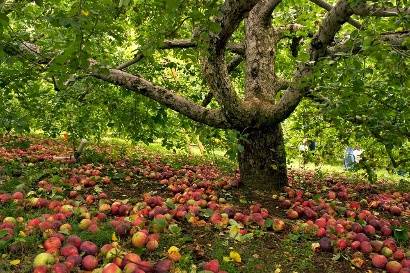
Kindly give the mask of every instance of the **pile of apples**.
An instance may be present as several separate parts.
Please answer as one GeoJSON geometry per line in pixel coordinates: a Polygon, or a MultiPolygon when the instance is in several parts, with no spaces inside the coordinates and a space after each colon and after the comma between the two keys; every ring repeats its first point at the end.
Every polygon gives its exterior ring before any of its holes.
{"type": "MultiPolygon", "coordinates": [[[[178,249],[170,249],[161,261],[149,261],[135,253],[124,248],[116,242],[99,247],[91,241],[85,241],[72,233],[73,228],[69,221],[74,214],[79,220],[78,225],[80,230],[97,233],[102,223],[109,223],[121,241],[138,249],[144,249],[150,252],[156,251],[161,241],[161,234],[168,231],[169,226],[185,220],[193,226],[210,226],[219,230],[228,228],[233,222],[239,223],[239,234],[245,234],[254,229],[271,230],[275,232],[283,232],[287,225],[293,225],[295,230],[308,232],[317,238],[318,243],[313,250],[330,252],[343,251],[353,252],[352,263],[361,268],[366,261],[376,268],[384,269],[389,273],[405,273],[410,271],[410,251],[399,247],[393,236],[393,227],[400,226],[399,216],[410,215],[410,194],[394,192],[368,195],[365,199],[358,200],[357,192],[366,192],[370,186],[360,184],[353,186],[327,179],[310,191],[296,187],[296,173],[290,175],[289,179],[291,187],[284,188],[284,193],[276,200],[288,221],[272,216],[269,211],[260,204],[254,203],[245,209],[237,207],[220,195],[221,190],[239,186],[239,173],[226,177],[214,166],[184,166],[179,170],[157,160],[143,160],[139,166],[132,166],[124,159],[114,163],[115,168],[127,174],[123,180],[128,181],[136,175],[156,181],[168,190],[163,194],[145,193],[139,202],[134,203],[124,200],[114,200],[109,197],[110,178],[104,174],[108,166],[88,164],[68,170],[68,179],[63,180],[70,189],[66,191],[46,180],[38,181],[36,190],[42,194],[26,196],[21,192],[0,194],[0,205],[12,202],[28,209],[44,208],[50,211],[39,217],[25,220],[21,217],[3,217],[0,229],[8,233],[1,240],[8,240],[13,238],[17,225],[24,225],[24,233],[28,235],[40,231],[44,239],[42,252],[37,255],[33,262],[33,273],[68,273],[80,269],[86,272],[105,273],[166,273],[182,258],[178,249]],[[44,193],[58,193],[66,197],[59,200],[44,197],[44,193]],[[95,193],[92,189],[99,183],[108,190],[104,192],[95,193]],[[76,190],[79,186],[86,189],[84,194],[76,190]]],[[[46,155],[48,151],[46,146],[35,146],[28,150],[8,150],[0,149],[0,154],[8,157],[15,156],[46,155]]],[[[216,259],[202,264],[203,272],[225,273],[216,259]]],[[[304,174],[304,181],[313,185],[316,183],[313,173],[304,174]]]]}
{"type": "Polygon", "coordinates": [[[286,209],[286,215],[289,220],[304,219],[304,223],[295,226],[296,230],[309,232],[320,239],[318,244],[313,244],[313,249],[317,251],[336,252],[347,250],[353,251],[352,262],[357,267],[362,268],[367,258],[375,268],[385,269],[389,273],[410,272],[410,249],[406,250],[397,246],[397,243],[393,237],[393,227],[399,227],[401,224],[398,218],[391,218],[405,214],[410,215],[409,197],[408,193],[403,194],[398,192],[373,195],[359,201],[355,201],[350,198],[350,193],[359,191],[360,185],[350,189],[341,183],[337,183],[324,194],[319,191],[321,197],[313,199],[313,194],[289,187],[284,188],[286,193],[278,199],[281,208],[286,209]],[[393,216],[384,218],[380,217],[382,213],[393,216]]]}
{"type": "MultiPolygon", "coordinates": [[[[67,155],[72,152],[72,148],[71,148],[64,144],[56,141],[48,140],[41,140],[41,141],[33,139],[34,143],[30,145],[27,149],[19,148],[10,148],[0,147],[0,157],[7,160],[13,160],[17,159],[26,158],[33,162],[40,161],[49,160],[53,160],[55,156],[63,154],[67,155]]],[[[23,141],[27,140],[22,138],[23,141]]]]}

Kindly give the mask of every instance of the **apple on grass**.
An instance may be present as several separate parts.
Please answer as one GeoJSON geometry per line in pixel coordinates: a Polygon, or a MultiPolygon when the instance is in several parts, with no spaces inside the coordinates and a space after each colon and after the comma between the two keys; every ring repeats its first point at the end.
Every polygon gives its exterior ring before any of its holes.
{"type": "Polygon", "coordinates": [[[45,250],[54,249],[58,249],[60,248],[62,244],[60,239],[54,236],[49,238],[43,244],[45,250]]]}
{"type": "Polygon", "coordinates": [[[82,265],[83,269],[88,270],[90,271],[96,269],[98,265],[98,261],[96,257],[92,255],[86,255],[82,260],[82,265]]]}
{"type": "Polygon", "coordinates": [[[50,265],[55,263],[55,259],[53,255],[49,253],[45,252],[39,254],[34,258],[33,265],[34,267],[45,266],[50,265]]]}
{"type": "Polygon", "coordinates": [[[81,243],[80,247],[80,251],[85,253],[87,255],[96,255],[98,251],[98,247],[93,242],[87,241],[85,241],[81,243]]]}
{"type": "Polygon", "coordinates": [[[385,268],[386,265],[388,261],[386,257],[383,255],[377,254],[373,256],[372,261],[373,266],[374,266],[381,269],[385,268]]]}
{"type": "Polygon", "coordinates": [[[110,263],[105,266],[104,267],[102,271],[102,273],[122,273],[121,269],[115,264],[114,263],[110,263]]]}
{"type": "Polygon", "coordinates": [[[132,242],[133,246],[138,247],[144,247],[146,243],[148,237],[147,234],[141,231],[137,231],[132,237],[132,242]]]}
{"type": "Polygon", "coordinates": [[[214,273],[218,273],[219,271],[219,266],[220,268],[219,261],[217,260],[212,260],[204,264],[204,270],[207,270],[214,273]]]}

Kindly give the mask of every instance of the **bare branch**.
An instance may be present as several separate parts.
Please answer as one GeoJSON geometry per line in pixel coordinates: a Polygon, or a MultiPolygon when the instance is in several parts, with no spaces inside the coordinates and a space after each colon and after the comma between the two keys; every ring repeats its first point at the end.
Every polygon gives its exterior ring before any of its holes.
{"type": "MultiPolygon", "coordinates": [[[[378,37],[376,37],[374,41],[378,43],[382,42],[387,44],[394,48],[404,50],[410,50],[410,47],[403,42],[410,38],[410,31],[405,31],[403,32],[395,32],[383,33],[378,37]]],[[[359,54],[362,50],[362,41],[353,41],[349,39],[341,42],[335,45],[328,49],[328,55],[333,57],[334,56],[339,56],[345,54],[359,54]]]]}
{"type": "MultiPolygon", "coordinates": [[[[190,39],[178,39],[174,40],[166,40],[162,43],[164,44],[158,48],[161,49],[173,49],[177,48],[182,49],[193,48],[197,47],[197,43],[194,41],[190,39]]],[[[134,58],[117,66],[116,69],[121,70],[122,70],[140,61],[145,57],[142,52],[137,52],[139,53],[135,54],[134,58]]],[[[245,53],[245,49],[243,44],[228,44],[227,47],[228,50],[239,55],[244,55],[245,53]]]]}
{"type": "Polygon", "coordinates": [[[365,4],[360,4],[356,6],[353,6],[352,9],[355,15],[364,16],[386,17],[393,17],[402,14],[410,15],[410,8],[401,9],[397,8],[379,8],[375,6],[371,6],[367,5],[364,3],[365,4]]]}
{"type": "Polygon", "coordinates": [[[292,33],[294,33],[304,28],[304,26],[300,24],[295,23],[293,24],[289,24],[285,26],[281,27],[275,29],[275,34],[277,35],[278,39],[283,39],[281,38],[290,37],[285,35],[287,32],[292,33]]]}
{"type": "Polygon", "coordinates": [[[128,61],[117,66],[116,69],[121,70],[122,70],[138,62],[144,58],[144,56],[141,52],[137,52],[139,53],[135,54],[134,58],[128,61]]]}
{"type": "Polygon", "coordinates": [[[403,43],[408,39],[410,39],[410,31],[404,31],[402,32],[398,32],[382,33],[381,36],[381,40],[388,43],[394,47],[396,47],[401,49],[408,50],[410,49],[408,45],[407,46],[403,43]]]}
{"type": "Polygon", "coordinates": [[[221,110],[209,109],[196,104],[193,102],[169,90],[159,86],[157,86],[143,78],[139,76],[133,75],[123,71],[114,69],[110,69],[108,74],[98,73],[93,73],[94,78],[95,77],[114,84],[118,86],[122,86],[137,93],[152,99],[167,107],[184,115],[192,119],[192,120],[218,128],[231,128],[221,110]]]}

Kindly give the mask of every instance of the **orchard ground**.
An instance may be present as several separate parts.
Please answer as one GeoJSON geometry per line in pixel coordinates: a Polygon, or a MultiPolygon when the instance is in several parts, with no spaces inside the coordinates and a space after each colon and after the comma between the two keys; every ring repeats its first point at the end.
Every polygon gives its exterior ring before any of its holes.
{"type": "Polygon", "coordinates": [[[233,170],[236,166],[216,154],[211,158],[168,153],[161,149],[115,142],[89,146],[78,163],[65,158],[72,152],[72,147],[62,140],[54,140],[37,137],[15,137],[0,140],[0,272],[32,272],[39,269],[48,272],[110,272],[108,267],[121,267],[123,272],[210,272],[362,272],[410,272],[409,232],[410,228],[410,182],[383,179],[372,185],[359,175],[305,169],[290,169],[289,174],[289,186],[281,193],[244,192],[239,183],[239,175],[233,170]],[[78,235],[82,243],[70,249],[63,246],[76,244],[70,235],[78,235]],[[387,259],[380,262],[381,254],[387,259]],[[138,254],[136,258],[128,253],[138,254]]]}

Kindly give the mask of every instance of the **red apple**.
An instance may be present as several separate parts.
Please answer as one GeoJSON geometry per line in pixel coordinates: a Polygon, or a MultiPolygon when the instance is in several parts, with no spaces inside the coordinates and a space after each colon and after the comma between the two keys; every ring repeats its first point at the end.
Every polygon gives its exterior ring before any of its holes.
{"type": "Polygon", "coordinates": [[[364,228],[364,232],[368,235],[374,235],[376,231],[374,227],[371,225],[366,225],[364,228]]]}
{"type": "Polygon", "coordinates": [[[132,262],[128,263],[124,266],[123,271],[123,273],[135,273],[136,270],[139,269],[137,265],[134,263],[130,263],[132,262]]]}
{"type": "MultiPolygon", "coordinates": [[[[166,260],[162,260],[156,263],[154,267],[154,271],[157,273],[166,273],[170,272],[171,267],[172,265],[172,261],[168,259],[164,259],[166,260]]],[[[219,273],[221,272],[220,270],[219,273]]]]}
{"type": "Polygon", "coordinates": [[[98,247],[93,243],[89,241],[85,241],[81,243],[80,247],[80,251],[85,253],[87,255],[96,255],[98,251],[98,247]]]}
{"type": "Polygon", "coordinates": [[[55,264],[52,268],[52,272],[55,273],[69,273],[69,270],[67,266],[63,263],[59,263],[55,264]]]}
{"type": "Polygon", "coordinates": [[[152,272],[153,268],[152,264],[148,261],[144,261],[142,260],[137,263],[137,264],[139,268],[145,272],[152,272]]]}
{"type": "Polygon", "coordinates": [[[72,265],[72,267],[79,266],[81,264],[82,258],[80,255],[71,255],[73,256],[68,256],[66,259],[66,263],[68,263],[72,265]]]}
{"type": "Polygon", "coordinates": [[[114,263],[110,263],[105,266],[104,267],[102,271],[102,273],[122,273],[121,269],[115,264],[114,263]]]}
{"type": "Polygon", "coordinates": [[[298,212],[292,209],[289,209],[286,214],[289,219],[297,219],[299,216],[298,212]]]}
{"type": "Polygon", "coordinates": [[[347,245],[347,243],[345,239],[338,239],[336,244],[339,249],[342,250],[346,249],[347,245]]]}
{"type": "Polygon", "coordinates": [[[66,245],[61,248],[60,253],[61,255],[66,257],[76,255],[78,255],[78,250],[75,246],[71,245],[66,245]]]}
{"type": "Polygon", "coordinates": [[[378,254],[377,254],[372,257],[372,264],[377,268],[384,269],[388,261],[386,257],[382,255],[378,254]]]}
{"type": "Polygon", "coordinates": [[[402,266],[399,262],[395,261],[391,261],[386,264],[386,271],[389,273],[399,273],[401,271],[402,267],[402,266]]]}
{"type": "Polygon", "coordinates": [[[58,249],[60,248],[62,244],[60,239],[54,236],[49,238],[43,244],[45,250],[54,249],[58,249]]]}
{"type": "Polygon", "coordinates": [[[405,258],[405,254],[403,250],[404,249],[397,249],[393,254],[393,259],[397,260],[395,261],[400,261],[405,258]]]}
{"type": "Polygon", "coordinates": [[[366,254],[371,253],[373,249],[372,248],[371,243],[367,241],[362,241],[360,245],[360,248],[361,252],[366,254]]]}
{"type": "Polygon", "coordinates": [[[403,259],[401,263],[403,268],[409,268],[410,270],[410,259],[403,259]]]}
{"type": "Polygon", "coordinates": [[[361,243],[360,241],[353,241],[351,244],[351,248],[354,250],[358,249],[360,247],[361,243]]]}
{"type": "Polygon", "coordinates": [[[149,240],[146,245],[146,247],[149,251],[153,251],[157,249],[159,244],[157,240],[149,240]]]}
{"type": "Polygon", "coordinates": [[[113,248],[112,244],[106,244],[102,246],[100,250],[100,252],[102,256],[106,256],[106,255],[108,252],[109,251],[113,248]]]}
{"type": "Polygon", "coordinates": [[[21,192],[14,192],[12,196],[13,199],[16,200],[22,200],[24,198],[24,194],[21,192]]]}
{"type": "Polygon", "coordinates": [[[90,271],[95,269],[98,265],[98,261],[96,257],[91,255],[86,255],[82,260],[82,265],[83,269],[88,270],[90,271]]]}
{"type": "Polygon", "coordinates": [[[140,260],[141,262],[141,259],[139,255],[134,253],[128,253],[123,257],[125,258],[123,258],[126,263],[130,263],[129,262],[137,264],[135,263],[138,263],[140,260]]]}
{"type": "Polygon", "coordinates": [[[206,270],[210,271],[214,273],[218,273],[219,271],[219,261],[217,260],[212,260],[204,264],[204,270],[206,270]]]}
{"type": "Polygon", "coordinates": [[[75,235],[71,235],[69,236],[68,236],[66,241],[68,245],[69,244],[70,244],[76,247],[76,248],[80,248],[81,242],[81,238],[79,236],[75,235]]]}

